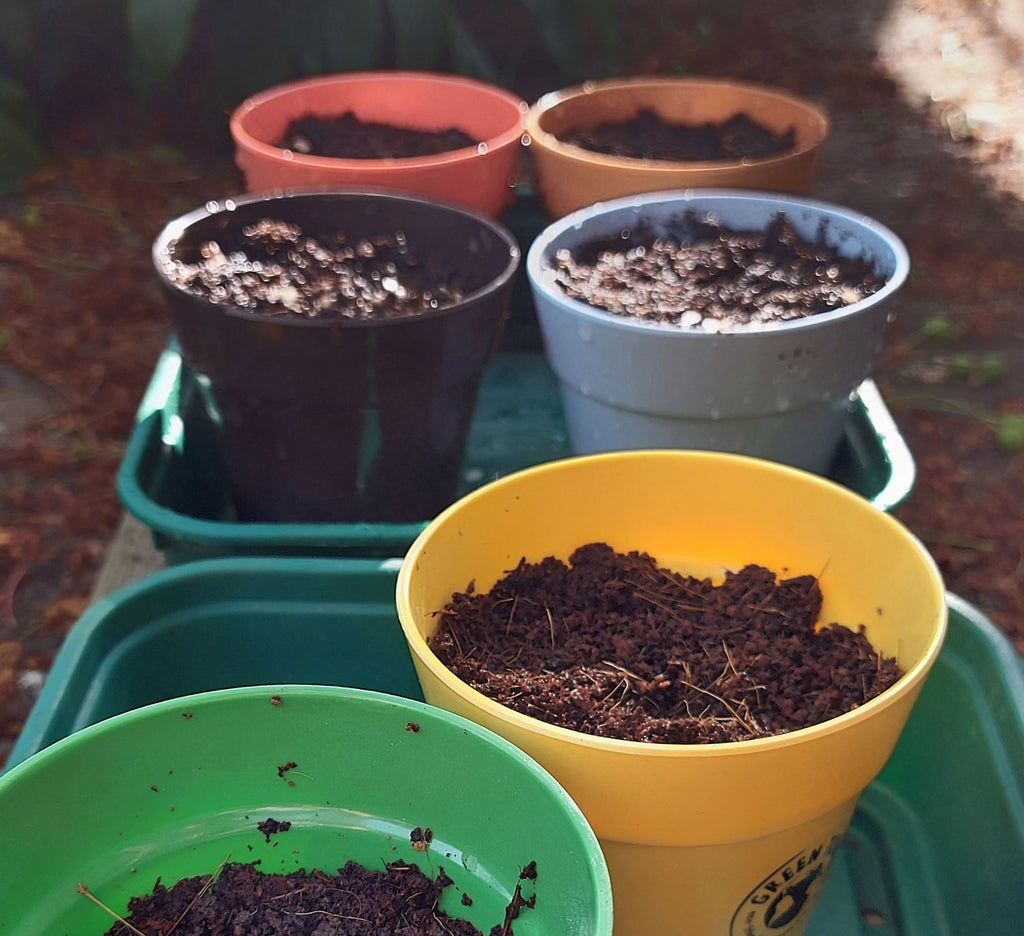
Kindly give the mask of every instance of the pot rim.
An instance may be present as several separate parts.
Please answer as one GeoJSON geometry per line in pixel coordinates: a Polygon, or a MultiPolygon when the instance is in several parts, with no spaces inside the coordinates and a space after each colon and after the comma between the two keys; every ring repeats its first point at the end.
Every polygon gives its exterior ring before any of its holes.
{"type": "Polygon", "coordinates": [[[229,130],[237,145],[266,159],[286,161],[295,166],[312,169],[379,170],[390,167],[397,170],[426,169],[480,158],[522,142],[525,116],[529,108],[528,103],[512,92],[493,84],[465,76],[429,71],[403,71],[369,70],[316,76],[276,85],[245,99],[232,113],[229,120],[229,130]],[[437,86],[439,92],[446,88],[456,87],[477,92],[494,107],[504,106],[515,112],[517,118],[508,128],[476,145],[425,156],[364,159],[319,156],[299,153],[273,145],[252,135],[245,126],[247,116],[270,102],[320,86],[357,88],[366,84],[402,85],[411,82],[437,86]],[[485,152],[479,149],[480,145],[486,146],[485,152]]]}
{"type": "Polygon", "coordinates": [[[151,252],[152,265],[160,281],[166,289],[205,304],[210,310],[234,317],[291,328],[371,328],[394,327],[430,320],[452,314],[505,288],[518,271],[522,258],[518,240],[504,224],[468,206],[425,196],[374,187],[343,186],[326,188],[317,187],[279,190],[268,192],[249,192],[212,200],[168,222],[153,241],[151,252]],[[455,303],[440,306],[430,311],[384,319],[315,318],[244,310],[232,305],[214,304],[192,295],[170,280],[165,267],[176,243],[199,221],[257,203],[288,202],[299,199],[354,201],[362,200],[411,203],[445,214],[460,215],[488,230],[507,246],[509,254],[508,262],[502,272],[455,303]]]}
{"type": "MultiPolygon", "coordinates": [[[[83,748],[91,747],[96,739],[117,738],[124,730],[146,724],[156,730],[168,717],[179,723],[182,712],[202,731],[203,713],[218,708],[233,712],[249,706],[271,709],[271,695],[295,702],[347,707],[360,720],[372,719],[385,708],[405,712],[398,720],[417,724],[416,731],[444,726],[446,737],[456,736],[476,751],[483,751],[505,770],[503,776],[528,777],[533,796],[542,797],[563,821],[560,833],[580,848],[573,858],[591,882],[587,895],[587,908],[592,914],[597,933],[610,936],[612,930],[613,900],[608,870],[596,833],[576,802],[546,768],[515,745],[484,726],[449,711],[417,700],[376,690],[342,686],[283,683],[271,683],[203,691],[167,699],[116,714],[70,733],[0,775],[0,802],[10,790],[32,789],[39,774],[51,771],[83,748]]],[[[393,797],[396,817],[415,803],[408,794],[393,797]]],[[[315,795],[290,800],[287,808],[315,806],[321,802],[315,795]]],[[[186,826],[196,821],[186,813],[177,819],[170,819],[161,827],[186,826]]],[[[425,801],[445,792],[426,788],[425,801]]],[[[130,876],[126,865],[124,877],[130,876]]]]}
{"type": "Polygon", "coordinates": [[[415,660],[427,667],[443,685],[473,707],[520,732],[605,753],[656,758],[743,756],[798,745],[813,743],[822,736],[865,722],[919,689],[942,649],[948,623],[948,602],[937,563],[917,537],[890,515],[878,510],[860,496],[824,478],[788,466],[743,455],[699,451],[637,450],[574,456],[531,468],[500,478],[464,496],[438,515],[420,534],[405,555],[397,577],[396,594],[400,623],[415,660]],[[455,517],[465,504],[486,497],[495,489],[508,488],[509,500],[514,499],[517,477],[525,473],[557,472],[576,463],[629,459],[654,458],[678,465],[679,460],[726,460],[738,463],[745,462],[760,471],[801,477],[803,483],[830,490],[834,496],[861,510],[872,510],[880,525],[887,526],[909,544],[927,569],[937,595],[943,596],[934,627],[925,650],[892,686],[859,707],[815,725],[762,738],[699,744],[652,743],[600,737],[550,724],[507,707],[470,686],[439,660],[418,628],[408,604],[409,582],[419,555],[428,548],[434,529],[455,517]]]}
{"type": "Polygon", "coordinates": [[[759,168],[789,161],[821,147],[830,132],[831,120],[824,109],[808,99],[784,89],[757,83],[706,77],[636,76],[587,82],[545,93],[528,109],[523,122],[529,141],[569,159],[573,159],[612,169],[627,169],[632,172],[647,173],[703,171],[710,169],[759,168]],[[655,160],[603,154],[564,142],[541,125],[544,116],[565,104],[585,96],[614,95],[623,90],[662,89],[698,92],[714,88],[729,88],[751,94],[752,98],[782,101],[792,105],[812,117],[817,125],[817,132],[806,142],[782,153],[764,157],[735,160],[655,160]]]}
{"type": "MultiPolygon", "coordinates": [[[[533,240],[526,254],[526,272],[531,286],[542,293],[559,311],[600,324],[604,327],[665,336],[664,340],[717,341],[727,336],[729,340],[755,340],[758,336],[788,334],[826,327],[840,320],[855,316],[891,298],[904,284],[910,273],[909,252],[900,237],[888,227],[868,216],[839,205],[813,198],[763,191],[709,188],[680,188],[620,197],[581,208],[551,223],[533,240]],[[588,228],[601,225],[606,217],[624,209],[633,209],[641,220],[646,209],[654,208],[658,213],[689,208],[701,210],[703,202],[750,202],[759,206],[771,206],[780,211],[794,210],[809,211],[842,221],[856,229],[877,235],[892,253],[893,269],[882,288],[865,298],[844,307],[782,322],[749,326],[716,332],[709,332],[626,317],[588,304],[565,294],[550,278],[548,260],[552,243],[568,231],[581,231],[581,241],[588,228]]],[[[593,232],[600,237],[604,230],[593,232]]]]}

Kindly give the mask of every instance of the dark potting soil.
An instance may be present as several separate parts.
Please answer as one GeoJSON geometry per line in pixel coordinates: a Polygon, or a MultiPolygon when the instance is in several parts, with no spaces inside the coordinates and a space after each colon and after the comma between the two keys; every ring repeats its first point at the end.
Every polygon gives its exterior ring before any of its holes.
{"type": "Polygon", "coordinates": [[[457,128],[449,128],[438,131],[425,131],[382,123],[361,121],[351,110],[335,117],[308,115],[292,120],[278,145],[301,154],[337,158],[363,159],[402,158],[436,155],[476,145],[480,142],[457,128]]]}
{"type": "Polygon", "coordinates": [[[854,709],[892,685],[902,674],[896,661],[873,650],[861,626],[856,630],[833,623],[815,628],[823,600],[816,577],[807,574],[778,581],[774,572],[754,564],[727,575],[721,585],[660,568],[652,557],[636,552],[621,554],[600,542],[578,548],[566,562],[554,557],[519,565],[484,595],[469,591],[452,596],[431,645],[438,658],[465,682],[509,708],[551,724],[597,736],[658,743],[728,742],[770,736],[814,725],[854,709]]]}
{"type": "MultiPolygon", "coordinates": [[[[350,861],[333,876],[319,871],[278,874],[260,872],[255,864],[226,863],[211,883],[210,875],[183,879],[169,888],[158,882],[151,894],[130,899],[127,920],[135,930],[118,921],[104,936],[126,936],[138,932],[154,936],[216,936],[382,936],[483,936],[469,921],[451,917],[437,906],[443,891],[454,883],[441,869],[433,881],[415,865],[396,860],[377,872],[350,861]]],[[[534,896],[523,896],[523,882],[536,876],[532,862],[521,874],[503,921],[491,928],[490,936],[513,936],[511,923],[523,908],[533,906],[534,896]]],[[[464,893],[461,904],[472,905],[472,899],[464,893]]]]}
{"type": "Polygon", "coordinates": [[[714,220],[690,212],[679,219],[679,239],[644,238],[640,232],[623,232],[623,236],[594,241],[573,252],[558,249],[552,263],[556,282],[568,296],[613,313],[653,322],[713,332],[726,331],[793,320],[849,306],[880,290],[886,281],[866,258],[842,256],[824,241],[824,228],[813,243],[801,238],[783,212],[778,213],[762,231],[742,232],[728,230],[714,220]]]}
{"type": "Polygon", "coordinates": [[[795,147],[795,134],[793,128],[778,135],[741,112],[721,123],[708,122],[694,125],[672,123],[663,119],[651,110],[645,109],[627,121],[603,123],[593,128],[572,130],[559,137],[562,141],[601,154],[638,159],[684,161],[728,161],[763,158],[787,152],[795,147]]]}
{"type": "Polygon", "coordinates": [[[202,259],[194,264],[173,260],[166,269],[169,279],[185,291],[218,305],[232,305],[251,312],[306,317],[358,319],[405,317],[420,314],[461,300],[464,290],[456,283],[439,282],[435,277],[427,277],[419,268],[416,252],[400,230],[349,244],[342,231],[331,244],[303,234],[299,226],[275,219],[262,219],[243,230],[248,249],[225,253],[215,240],[202,245],[202,259]]]}

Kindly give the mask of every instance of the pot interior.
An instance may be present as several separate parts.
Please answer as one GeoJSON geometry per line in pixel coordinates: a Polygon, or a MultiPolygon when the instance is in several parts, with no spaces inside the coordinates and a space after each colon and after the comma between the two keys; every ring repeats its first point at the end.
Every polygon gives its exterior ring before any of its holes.
{"type": "Polygon", "coordinates": [[[259,861],[263,872],[322,869],[330,875],[350,859],[375,869],[401,858],[435,878],[440,868],[455,882],[444,894],[446,912],[470,919],[485,932],[500,923],[524,865],[537,861],[537,910],[524,933],[610,933],[610,900],[603,862],[594,836],[564,791],[519,751],[469,724],[416,702],[372,692],[325,687],[271,686],[203,693],[136,710],[78,732],[26,761],[0,779],[0,813],[6,846],[0,854],[0,929],[21,935],[104,933],[113,920],[77,891],[79,882],[116,912],[124,913],[129,897],[151,891],[158,877],[168,887],[183,876],[211,875],[227,857],[236,862],[259,861]],[[291,823],[290,829],[266,836],[256,826],[268,818],[291,823]],[[427,850],[413,848],[415,828],[432,830],[427,850]]]}

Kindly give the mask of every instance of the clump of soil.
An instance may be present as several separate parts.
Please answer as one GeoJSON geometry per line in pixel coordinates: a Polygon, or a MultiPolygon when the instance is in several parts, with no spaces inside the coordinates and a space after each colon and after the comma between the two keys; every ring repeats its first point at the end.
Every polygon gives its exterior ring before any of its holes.
{"type": "Polygon", "coordinates": [[[803,240],[783,212],[777,213],[763,231],[739,232],[727,229],[712,218],[699,218],[693,211],[680,219],[680,238],[608,239],[592,242],[574,252],[558,249],[552,263],[555,281],[568,296],[613,313],[662,324],[716,332],[783,322],[831,311],[859,302],[882,288],[887,278],[876,274],[872,263],[866,258],[842,256],[825,242],[823,229],[814,243],[803,240]]]}
{"type": "Polygon", "coordinates": [[[437,131],[425,131],[376,122],[363,122],[350,110],[335,117],[308,115],[292,120],[277,145],[301,154],[335,158],[363,159],[404,158],[435,155],[477,145],[481,142],[457,128],[449,128],[437,131]]]}
{"type": "Polygon", "coordinates": [[[442,282],[423,274],[416,254],[400,231],[348,243],[343,232],[338,233],[333,242],[325,243],[304,234],[299,226],[267,217],[242,230],[247,249],[224,252],[217,240],[203,244],[199,261],[191,263],[176,259],[168,260],[164,269],[170,281],[184,290],[217,305],[229,305],[256,313],[309,317],[356,319],[403,317],[423,313],[460,300],[465,295],[459,284],[442,282]]]}
{"type": "Polygon", "coordinates": [[[694,125],[673,123],[663,119],[652,110],[644,109],[627,121],[603,123],[593,128],[571,130],[560,136],[561,141],[598,153],[619,157],[653,160],[694,161],[733,161],[764,158],[790,151],[795,147],[795,134],[793,128],[778,135],[741,112],[721,123],[708,122],[694,125]]]}
{"type": "MultiPolygon", "coordinates": [[[[350,861],[333,876],[319,871],[278,874],[260,872],[254,864],[226,863],[212,885],[209,875],[184,879],[168,888],[158,881],[152,893],[129,900],[127,921],[135,930],[118,921],[105,936],[127,936],[132,932],[158,936],[228,936],[240,933],[268,936],[378,936],[383,933],[399,936],[481,936],[481,932],[466,920],[451,917],[438,907],[442,892],[454,883],[441,869],[433,881],[415,865],[397,861],[376,872],[350,861]]],[[[504,922],[491,929],[494,936],[511,936],[510,920],[533,901],[523,898],[519,883],[504,922]]]]}
{"type": "Polygon", "coordinates": [[[656,743],[730,742],[770,736],[814,725],[852,710],[890,687],[902,674],[897,662],[874,651],[864,632],[833,623],[816,627],[823,599],[816,577],[807,574],[778,581],[774,572],[754,564],[727,575],[721,585],[661,568],[651,556],[640,552],[618,553],[605,543],[591,543],[576,550],[566,562],[551,556],[536,564],[523,561],[486,594],[456,593],[442,612],[440,628],[430,644],[436,654],[457,676],[500,704],[547,723],[601,737],[656,743]]]}

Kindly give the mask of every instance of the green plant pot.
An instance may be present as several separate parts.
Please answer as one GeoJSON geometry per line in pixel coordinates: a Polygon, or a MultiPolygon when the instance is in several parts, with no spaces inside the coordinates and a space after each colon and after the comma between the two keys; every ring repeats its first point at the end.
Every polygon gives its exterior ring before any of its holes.
{"type": "Polygon", "coordinates": [[[611,936],[611,898],[605,863],[595,837],[572,800],[534,761],[487,730],[419,702],[363,690],[286,685],[224,690],[179,698],[119,715],[69,736],[0,777],[0,816],[4,845],[0,852],[0,932],[29,936],[102,934],[114,921],[77,890],[80,883],[116,913],[124,914],[130,897],[151,891],[158,878],[168,887],[182,877],[212,874],[229,855],[236,862],[260,861],[260,870],[272,873],[319,869],[330,874],[350,860],[375,869],[402,858],[435,878],[440,867],[454,882],[442,899],[442,910],[470,920],[485,932],[501,924],[523,867],[536,860],[536,908],[522,911],[516,934],[611,936]],[[269,838],[256,828],[266,818],[290,822],[292,827],[269,838]],[[416,827],[433,831],[427,851],[414,849],[410,836],[416,827]]]}

